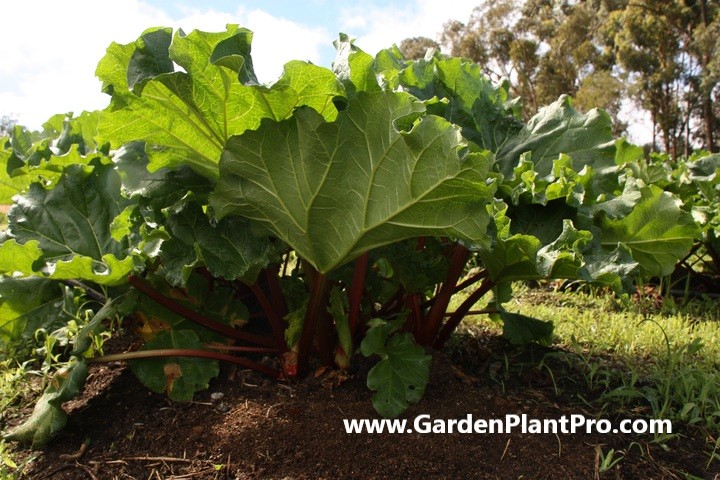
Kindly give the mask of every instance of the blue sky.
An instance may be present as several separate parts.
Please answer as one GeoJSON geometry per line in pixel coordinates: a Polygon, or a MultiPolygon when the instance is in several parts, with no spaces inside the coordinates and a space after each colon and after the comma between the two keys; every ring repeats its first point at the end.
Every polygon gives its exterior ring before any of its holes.
{"type": "Polygon", "coordinates": [[[333,41],[341,31],[357,38],[357,44],[371,54],[411,36],[427,36],[435,38],[446,21],[452,18],[466,21],[475,5],[484,0],[456,0],[442,2],[435,0],[340,2],[327,0],[290,1],[228,0],[22,0],[3,3],[1,10],[3,35],[0,50],[0,115],[12,115],[25,125],[36,130],[52,114],[105,108],[109,98],[100,92],[100,83],[94,75],[95,68],[110,42],[128,43],[136,39],[144,29],[153,26],[169,26],[189,31],[196,29],[211,31],[224,30],[226,23],[237,23],[254,31],[253,60],[261,82],[272,82],[278,77],[285,62],[294,59],[307,60],[329,67],[334,56],[333,41]]]}

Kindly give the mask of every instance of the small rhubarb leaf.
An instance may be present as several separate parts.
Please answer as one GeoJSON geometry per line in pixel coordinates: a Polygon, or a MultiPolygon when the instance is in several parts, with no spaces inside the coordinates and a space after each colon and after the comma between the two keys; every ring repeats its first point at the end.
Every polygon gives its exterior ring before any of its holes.
{"type": "Polygon", "coordinates": [[[392,335],[386,346],[386,356],[368,372],[367,387],[377,392],[373,397],[372,402],[376,411],[385,417],[395,417],[401,414],[412,403],[417,403],[422,398],[429,378],[430,356],[425,354],[424,349],[416,344],[409,333],[392,335]]]}
{"type": "Polygon", "coordinates": [[[42,397],[38,401],[31,415],[27,420],[4,437],[5,440],[16,441],[30,445],[34,449],[41,448],[56,436],[66,424],[68,416],[62,408],[62,403],[79,395],[84,385],[88,371],[87,366],[84,361],[77,360],[54,374],[42,397]]]}
{"type": "Polygon", "coordinates": [[[535,342],[547,345],[552,341],[554,327],[552,322],[540,320],[520,314],[503,311],[499,314],[503,324],[503,336],[512,343],[518,345],[523,345],[535,342]]]}
{"type": "Polygon", "coordinates": [[[361,345],[361,350],[366,357],[376,353],[382,359],[368,372],[367,387],[376,392],[372,400],[375,410],[385,417],[397,417],[412,403],[417,403],[422,397],[429,379],[430,356],[426,354],[423,348],[415,343],[411,334],[407,333],[391,333],[398,329],[398,324],[390,323],[381,323],[369,330],[361,345]]]}
{"type": "MultiPolygon", "coordinates": [[[[170,399],[177,401],[190,401],[196,392],[207,388],[210,380],[219,374],[219,368],[218,361],[204,358],[172,357],[138,359],[130,362],[131,369],[140,381],[151,390],[158,393],[167,393],[170,399]]],[[[202,350],[203,346],[195,333],[188,330],[171,330],[156,335],[154,339],[144,345],[141,350],[148,351],[159,349],[185,349],[202,350]]]]}
{"type": "Polygon", "coordinates": [[[0,281],[0,348],[5,352],[11,352],[14,347],[33,339],[36,331],[40,329],[52,330],[59,327],[71,319],[70,314],[65,311],[63,307],[68,294],[65,288],[57,282],[37,277],[21,278],[1,276],[0,281]]]}

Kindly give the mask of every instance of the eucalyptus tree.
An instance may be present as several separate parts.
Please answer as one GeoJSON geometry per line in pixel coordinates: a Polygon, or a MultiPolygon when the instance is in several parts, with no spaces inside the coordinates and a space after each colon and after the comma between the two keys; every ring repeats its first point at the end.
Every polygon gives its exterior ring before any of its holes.
{"type": "Polygon", "coordinates": [[[623,125],[618,119],[625,83],[612,71],[615,64],[614,52],[608,47],[603,27],[609,12],[618,6],[604,2],[585,2],[534,0],[503,0],[496,2],[484,2],[474,9],[468,22],[451,21],[446,23],[439,40],[449,54],[469,58],[480,64],[485,74],[496,80],[503,78],[509,79],[512,94],[523,99],[523,117],[528,120],[543,105],[550,103],[564,93],[578,98],[577,107],[584,111],[597,107],[604,108],[614,120],[615,133],[621,133],[623,125]]]}

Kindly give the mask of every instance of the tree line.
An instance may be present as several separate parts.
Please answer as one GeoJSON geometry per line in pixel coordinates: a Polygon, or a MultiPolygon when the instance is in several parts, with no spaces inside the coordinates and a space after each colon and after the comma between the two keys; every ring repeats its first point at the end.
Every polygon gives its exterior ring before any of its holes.
{"type": "Polygon", "coordinates": [[[496,80],[509,79],[513,95],[523,98],[523,114],[526,120],[563,93],[573,95],[576,108],[585,111],[597,106],[608,111],[614,120],[615,134],[622,134],[628,126],[617,118],[624,101],[649,112],[653,131],[651,149],[665,151],[674,158],[697,149],[717,152],[720,133],[720,2],[716,0],[494,0],[484,2],[476,7],[466,23],[455,20],[448,21],[435,40],[424,37],[407,38],[399,46],[407,58],[417,59],[424,56],[428,48],[441,49],[451,55],[469,58],[481,65],[486,75],[496,80]]]}

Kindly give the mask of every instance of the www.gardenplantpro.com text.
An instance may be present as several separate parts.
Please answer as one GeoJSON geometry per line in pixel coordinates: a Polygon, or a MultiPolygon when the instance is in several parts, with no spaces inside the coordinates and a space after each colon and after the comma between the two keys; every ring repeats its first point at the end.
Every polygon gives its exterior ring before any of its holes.
{"type": "Polygon", "coordinates": [[[345,433],[466,433],[483,434],[506,433],[582,433],[667,434],[672,433],[672,422],[667,419],[624,419],[614,424],[610,420],[589,418],[580,414],[564,415],[556,419],[543,419],[531,418],[526,414],[509,414],[499,418],[486,419],[482,418],[475,419],[471,413],[461,419],[434,419],[429,415],[423,414],[417,416],[411,423],[406,419],[343,419],[345,433]]]}

